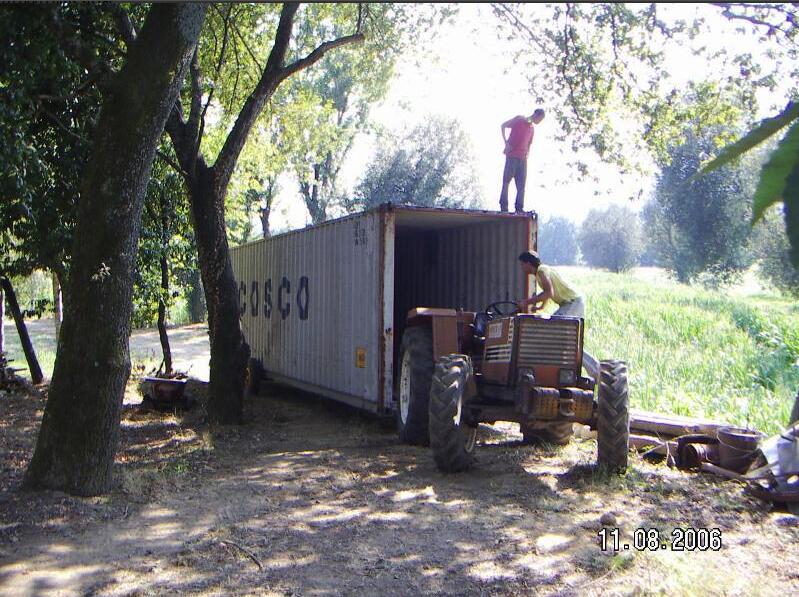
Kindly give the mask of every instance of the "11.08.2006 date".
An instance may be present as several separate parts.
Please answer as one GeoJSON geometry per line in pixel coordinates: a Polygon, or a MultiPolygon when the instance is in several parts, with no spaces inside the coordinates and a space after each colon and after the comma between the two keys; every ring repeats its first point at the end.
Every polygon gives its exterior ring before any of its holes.
{"type": "Polygon", "coordinates": [[[682,551],[719,551],[722,547],[722,531],[717,528],[675,528],[668,533],[656,528],[636,528],[633,533],[631,542],[622,542],[619,528],[612,528],[604,527],[598,533],[599,547],[604,551],[627,551],[632,549],[638,551],[655,551],[659,550],[682,551]]]}

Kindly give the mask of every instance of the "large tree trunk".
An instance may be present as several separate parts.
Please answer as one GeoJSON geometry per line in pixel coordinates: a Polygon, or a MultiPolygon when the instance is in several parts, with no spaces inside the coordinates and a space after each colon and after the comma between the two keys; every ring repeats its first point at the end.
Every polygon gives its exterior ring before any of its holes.
{"type": "Polygon", "coordinates": [[[244,374],[250,352],[241,331],[239,317],[238,291],[230,260],[223,209],[218,208],[224,204],[224,189],[220,188],[215,176],[215,169],[209,167],[200,159],[197,166],[197,186],[190,190],[192,197],[191,206],[208,314],[211,350],[208,413],[212,421],[225,424],[241,422],[243,408],[244,374]]]}
{"type": "Polygon", "coordinates": [[[190,318],[192,323],[200,323],[205,321],[206,317],[206,308],[203,288],[199,268],[191,272],[190,285],[189,302],[190,318]]]}
{"type": "Polygon", "coordinates": [[[54,318],[56,341],[56,343],[60,334],[60,330],[63,319],[63,304],[61,286],[56,272],[51,273],[52,278],[53,292],[54,318]]]}
{"type": "Polygon", "coordinates": [[[79,203],[65,313],[50,391],[35,450],[25,477],[26,487],[58,489],[81,495],[97,495],[110,488],[123,396],[130,371],[129,344],[132,285],[143,201],[156,148],[166,120],[176,100],[183,74],[198,38],[207,7],[199,3],[154,4],[136,41],[130,46],[124,67],[112,80],[101,111],[90,158],[83,176],[81,199],[79,203]]]}
{"type": "Polygon", "coordinates": [[[4,277],[0,281],[3,290],[7,296],[10,309],[15,322],[25,357],[30,371],[33,384],[40,384],[43,380],[43,375],[23,317],[17,301],[13,286],[8,278],[4,277]]]}

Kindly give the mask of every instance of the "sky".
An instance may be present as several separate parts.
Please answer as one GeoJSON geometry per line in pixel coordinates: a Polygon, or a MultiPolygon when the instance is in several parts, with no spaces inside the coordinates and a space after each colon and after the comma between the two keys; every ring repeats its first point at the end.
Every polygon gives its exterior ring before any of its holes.
{"type": "MultiPolygon", "coordinates": [[[[477,178],[483,192],[485,209],[497,209],[504,158],[500,124],[518,114],[530,115],[535,107],[526,76],[512,64],[507,45],[498,39],[488,5],[462,4],[454,22],[439,30],[420,69],[410,57],[400,61],[386,98],[371,114],[372,121],[393,129],[410,128],[434,113],[457,118],[471,139],[477,178]]],[[[655,179],[636,176],[620,177],[616,171],[595,159],[590,166],[600,178],[599,185],[574,180],[574,174],[566,167],[563,152],[569,150],[553,139],[554,122],[546,119],[538,125],[529,157],[525,209],[537,211],[540,219],[561,215],[579,224],[591,208],[622,202],[638,211],[645,200],[631,202],[628,198],[643,189],[643,198],[649,197],[655,179]]],[[[296,184],[282,184],[283,194],[277,198],[272,227],[277,230],[298,228],[310,224],[310,217],[293,190],[296,184]]],[[[674,48],[667,54],[666,67],[677,85],[684,84],[691,78],[702,77],[709,67],[691,55],[690,47],[674,48]]],[[[352,188],[369,160],[373,146],[372,139],[362,135],[356,142],[342,169],[340,181],[342,188],[352,188]]],[[[718,14],[710,29],[700,40],[711,48],[729,45],[734,36],[735,50],[743,50],[747,43],[757,52],[756,39],[734,34],[734,26],[718,14]]],[[[693,4],[660,4],[660,18],[691,18],[698,9],[707,15],[708,7],[693,4]]],[[[772,104],[785,105],[786,97],[778,93],[761,99],[762,117],[768,115],[772,104]]],[[[509,203],[513,204],[515,193],[512,182],[509,203]]]]}

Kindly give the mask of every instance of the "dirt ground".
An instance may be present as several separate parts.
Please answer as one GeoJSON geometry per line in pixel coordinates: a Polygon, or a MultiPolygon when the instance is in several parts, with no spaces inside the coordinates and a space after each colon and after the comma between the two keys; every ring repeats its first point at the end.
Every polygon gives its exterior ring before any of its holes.
{"type": "MultiPolygon", "coordinates": [[[[210,429],[203,421],[202,406],[184,414],[141,412],[133,382],[126,397],[114,492],[101,498],[78,498],[55,492],[31,493],[20,490],[22,474],[31,454],[43,407],[43,396],[0,394],[0,595],[23,595],[445,595],[785,595],[799,592],[799,520],[745,495],[736,483],[668,469],[665,465],[636,460],[630,473],[620,478],[603,476],[593,469],[595,442],[581,439],[560,450],[522,446],[516,425],[481,428],[477,467],[466,473],[445,476],[435,469],[428,449],[399,445],[393,425],[324,399],[270,385],[247,402],[245,426],[210,429]],[[721,552],[600,551],[597,535],[603,523],[621,528],[621,542],[631,542],[636,527],[658,528],[667,538],[674,527],[720,528],[723,544],[721,552]]],[[[202,400],[205,387],[195,382],[189,390],[202,400]]]]}

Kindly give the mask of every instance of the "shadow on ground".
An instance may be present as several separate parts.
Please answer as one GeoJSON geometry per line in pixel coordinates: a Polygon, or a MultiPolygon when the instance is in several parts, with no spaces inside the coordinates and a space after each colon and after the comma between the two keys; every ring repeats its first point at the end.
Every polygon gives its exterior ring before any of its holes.
{"type": "MultiPolygon", "coordinates": [[[[670,564],[631,554],[628,558],[598,549],[599,516],[611,511],[625,534],[642,525],[703,524],[721,527],[730,541],[757,526],[767,541],[799,542],[799,532],[775,526],[759,503],[746,501],[735,486],[638,462],[626,478],[602,477],[592,467],[595,445],[589,440],[556,450],[523,446],[514,425],[481,429],[477,466],[466,474],[444,475],[435,470],[428,448],[399,445],[392,423],[321,398],[268,385],[263,395],[248,399],[244,426],[213,429],[204,424],[202,407],[187,413],[144,413],[131,404],[125,408],[117,470],[118,486],[109,497],[91,499],[21,492],[15,480],[2,486],[3,529],[23,519],[12,531],[1,534],[0,593],[25,595],[276,594],[284,595],[359,594],[402,595],[428,593],[455,595],[510,594],[584,594],[619,586],[646,591],[674,588],[662,582],[670,564]],[[24,518],[24,504],[32,514],[24,518]]],[[[771,577],[758,576],[761,588],[771,578],[785,586],[796,581],[780,569],[768,568],[766,552],[727,549],[720,553],[695,554],[700,575],[740,559],[757,568],[760,556],[771,577]]],[[[701,587],[701,579],[683,575],[688,587],[701,587]]],[[[196,383],[189,389],[201,398],[205,387],[196,383]]],[[[799,556],[784,556],[795,571],[799,556]]]]}

